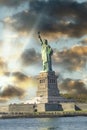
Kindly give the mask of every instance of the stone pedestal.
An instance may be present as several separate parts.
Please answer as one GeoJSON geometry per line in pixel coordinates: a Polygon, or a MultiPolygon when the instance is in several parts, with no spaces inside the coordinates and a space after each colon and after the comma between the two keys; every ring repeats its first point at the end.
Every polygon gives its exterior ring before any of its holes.
{"type": "Polygon", "coordinates": [[[72,110],[72,107],[74,111],[74,107],[73,102],[74,101],[66,99],[60,96],[57,84],[57,76],[56,76],[54,71],[51,71],[47,72],[41,72],[38,76],[38,84],[37,97],[40,97],[40,102],[41,103],[37,104],[37,110],[38,112],[53,111],[61,111],[65,109],[66,110],[72,110]],[[68,107],[67,105],[68,103],[68,107]]]}
{"type": "Polygon", "coordinates": [[[56,76],[54,71],[49,71],[51,72],[41,72],[38,77],[38,86],[37,97],[41,97],[42,98],[41,103],[57,103],[58,102],[59,92],[57,85],[57,76],[56,76]]]}

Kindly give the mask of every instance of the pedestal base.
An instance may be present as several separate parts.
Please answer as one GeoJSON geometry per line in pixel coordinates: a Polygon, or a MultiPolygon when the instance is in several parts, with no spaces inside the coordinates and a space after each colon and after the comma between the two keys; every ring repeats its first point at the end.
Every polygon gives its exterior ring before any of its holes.
{"type": "Polygon", "coordinates": [[[59,91],[57,85],[57,76],[56,76],[54,71],[49,71],[51,72],[41,72],[38,77],[38,86],[37,97],[42,97],[43,101],[42,99],[41,103],[57,103],[58,101],[57,100],[59,96],[59,91]]]}
{"type": "Polygon", "coordinates": [[[61,104],[54,104],[44,103],[46,104],[41,103],[43,104],[38,104],[37,107],[37,111],[40,112],[53,111],[63,111],[62,106],[61,104]]]}

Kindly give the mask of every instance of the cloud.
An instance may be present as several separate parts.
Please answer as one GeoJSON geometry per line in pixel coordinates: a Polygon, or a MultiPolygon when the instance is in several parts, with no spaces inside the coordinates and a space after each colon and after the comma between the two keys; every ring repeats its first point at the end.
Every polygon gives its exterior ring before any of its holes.
{"type": "Polygon", "coordinates": [[[25,99],[33,95],[35,95],[36,90],[37,86],[37,81],[36,77],[30,77],[26,75],[21,72],[17,71],[18,72],[11,72],[13,73],[9,72],[5,72],[3,75],[3,76],[0,77],[1,82],[0,83],[0,103],[4,103],[9,101],[15,98],[21,99],[19,100],[25,99]]]}
{"type": "Polygon", "coordinates": [[[59,86],[59,87],[62,92],[66,91],[66,93],[71,94],[87,94],[87,90],[83,81],[81,80],[75,80],[67,78],[68,79],[64,79],[63,81],[59,86]]]}
{"type": "Polygon", "coordinates": [[[1,56],[0,58],[0,75],[2,75],[7,69],[7,64],[1,56]]]}
{"type": "Polygon", "coordinates": [[[17,71],[18,72],[13,72],[12,74],[12,78],[11,76],[13,83],[14,83],[18,86],[20,86],[20,88],[25,89],[25,91],[29,90],[30,87],[35,87],[33,88],[37,87],[37,79],[34,77],[30,77],[26,75],[21,72],[17,71]]]}
{"type": "Polygon", "coordinates": [[[15,86],[9,85],[5,87],[3,87],[1,88],[0,93],[0,97],[5,98],[11,98],[15,97],[22,98],[24,96],[25,92],[22,88],[20,88],[15,86]]]}
{"type": "Polygon", "coordinates": [[[20,72],[13,72],[12,75],[13,76],[17,78],[17,79],[21,81],[22,80],[23,81],[27,79],[29,79],[27,78],[29,77],[24,74],[20,72]]]}
{"type": "Polygon", "coordinates": [[[5,78],[9,78],[9,83],[17,86],[21,86],[18,88],[21,88],[25,90],[26,91],[31,87],[37,87],[37,78],[35,77],[28,76],[22,72],[18,71],[14,72],[11,72],[13,73],[7,72],[6,72],[3,74],[7,77],[5,78]]]}
{"type": "Polygon", "coordinates": [[[75,46],[67,50],[62,50],[64,51],[59,52],[56,50],[54,51],[53,60],[56,65],[62,67],[64,69],[66,69],[70,71],[71,70],[72,71],[76,70],[80,70],[81,68],[85,67],[87,59],[87,46],[75,46]]]}
{"type": "Polygon", "coordinates": [[[85,39],[81,41],[82,46],[83,45],[86,45],[87,47],[87,38],[85,38],[85,39]]]}
{"type": "Polygon", "coordinates": [[[22,53],[21,58],[22,64],[26,66],[28,65],[37,64],[41,57],[40,58],[40,54],[36,52],[34,48],[30,48],[32,49],[27,49],[22,53]]]}
{"type": "Polygon", "coordinates": [[[6,65],[3,59],[0,57],[0,67],[2,68],[6,65]]]}
{"type": "Polygon", "coordinates": [[[2,47],[3,43],[1,39],[0,42],[0,47],[2,47]]]}
{"type": "Polygon", "coordinates": [[[14,7],[18,6],[22,3],[28,1],[26,0],[0,0],[0,5],[3,5],[7,7],[14,7]]]}
{"type": "Polygon", "coordinates": [[[6,103],[8,100],[8,98],[4,98],[0,97],[0,103],[6,103]]]}
{"type": "Polygon", "coordinates": [[[4,26],[11,29],[12,30],[16,31],[20,34],[26,34],[27,35],[35,26],[37,19],[38,19],[36,14],[34,13],[24,11],[22,12],[21,12],[15,15],[12,16],[14,17],[9,17],[9,20],[5,20],[8,18],[6,18],[3,20],[4,26]]]}
{"type": "Polygon", "coordinates": [[[14,21],[13,23],[9,23],[9,26],[19,32],[25,32],[29,33],[32,29],[35,29],[38,33],[38,30],[42,32],[43,34],[47,35],[51,34],[60,35],[66,35],[70,37],[79,37],[84,35],[87,34],[87,2],[81,3],[79,3],[73,0],[69,1],[71,0],[49,0],[46,2],[47,1],[33,0],[29,2],[29,10],[21,12],[17,14],[10,18],[14,21]],[[35,25],[36,23],[36,27],[35,25]]]}

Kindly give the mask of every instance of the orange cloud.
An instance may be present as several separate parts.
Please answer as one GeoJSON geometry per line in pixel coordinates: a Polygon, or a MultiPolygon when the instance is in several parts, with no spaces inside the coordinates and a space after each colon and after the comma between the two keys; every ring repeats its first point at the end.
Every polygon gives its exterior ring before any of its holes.
{"type": "Polygon", "coordinates": [[[54,50],[53,60],[56,66],[57,65],[58,65],[64,69],[75,71],[73,70],[79,70],[84,67],[85,67],[87,59],[87,46],[75,46],[71,48],[67,50],[67,49],[60,52],[59,52],[56,50],[54,50]]]}
{"type": "Polygon", "coordinates": [[[6,70],[7,72],[7,65],[5,61],[4,62],[3,58],[0,57],[0,75],[3,75],[6,70]]]}
{"type": "Polygon", "coordinates": [[[29,77],[24,74],[20,72],[14,72],[11,77],[12,84],[17,85],[15,86],[19,86],[19,88],[23,89],[27,92],[28,89],[29,91],[29,88],[34,88],[32,87],[37,88],[37,83],[38,85],[36,77],[29,77]]]}
{"type": "Polygon", "coordinates": [[[81,80],[75,80],[67,78],[68,79],[64,79],[60,85],[59,83],[59,87],[61,92],[65,92],[69,94],[87,94],[87,90],[83,81],[81,80]]]}

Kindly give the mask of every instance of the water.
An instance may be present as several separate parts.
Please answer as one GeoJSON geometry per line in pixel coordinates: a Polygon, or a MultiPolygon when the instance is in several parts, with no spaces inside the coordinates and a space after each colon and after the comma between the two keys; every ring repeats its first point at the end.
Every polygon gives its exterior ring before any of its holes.
{"type": "Polygon", "coordinates": [[[87,117],[63,117],[65,118],[61,117],[63,118],[29,118],[13,119],[0,119],[0,130],[87,130],[87,117]]]}

